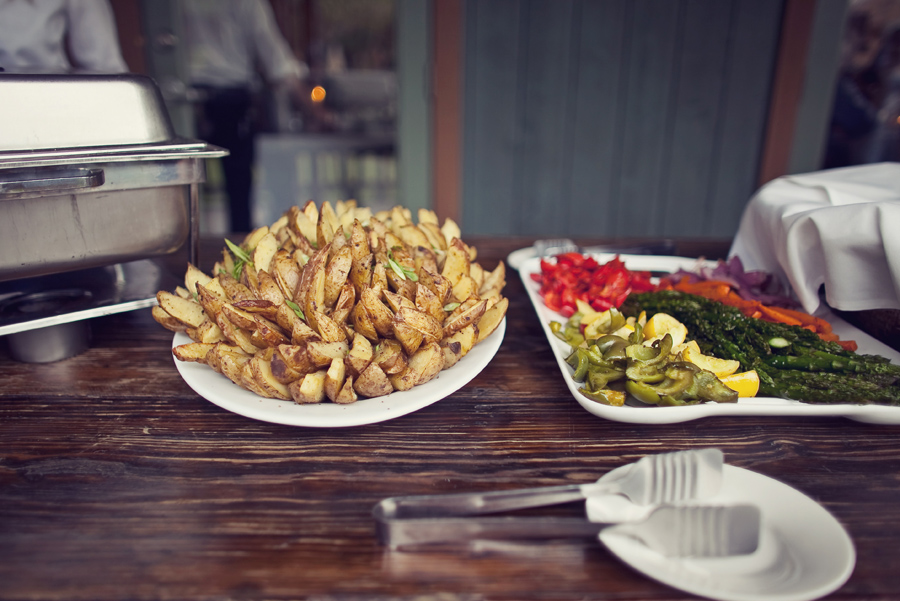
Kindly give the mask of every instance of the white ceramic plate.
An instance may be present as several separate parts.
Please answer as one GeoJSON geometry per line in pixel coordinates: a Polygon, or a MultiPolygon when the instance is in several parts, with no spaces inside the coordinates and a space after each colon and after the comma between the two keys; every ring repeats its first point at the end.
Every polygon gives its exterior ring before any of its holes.
{"type": "MultiPolygon", "coordinates": [[[[658,581],[687,592],[722,601],[807,601],[824,596],[840,588],[849,578],[855,566],[856,554],[852,541],[843,527],[825,508],[797,490],[773,479],[751,471],[733,466],[724,465],[722,488],[719,494],[703,503],[727,505],[745,503],[755,504],[761,510],[761,528],[759,546],[753,554],[723,558],[670,558],[657,553],[615,527],[604,529],[599,539],[611,552],[633,568],[658,581]]],[[[592,501],[587,501],[590,515],[592,501]]]]}
{"type": "MultiPolygon", "coordinates": [[[[831,404],[808,404],[786,399],[767,397],[744,398],[735,403],[718,404],[712,403],[675,407],[631,406],[614,407],[594,402],[578,392],[579,385],[570,378],[574,370],[564,361],[570,347],[552,333],[549,326],[552,321],[565,322],[566,318],[546,307],[539,294],[539,284],[532,279],[532,274],[540,274],[540,258],[530,258],[521,263],[519,272],[568,387],[581,406],[594,415],[615,421],[635,423],[677,423],[709,416],[735,415],[776,416],[843,416],[857,421],[881,424],[900,424],[900,407],[877,405],[831,404]]],[[[857,341],[859,353],[881,355],[900,365],[900,353],[847,323],[830,312],[818,315],[831,323],[834,332],[843,339],[857,341]]],[[[635,270],[675,272],[680,268],[693,269],[697,264],[697,259],[639,255],[619,255],[629,269],[635,270]]],[[[615,254],[594,255],[600,263],[611,260],[615,254]]]]}
{"type": "MultiPolygon", "coordinates": [[[[287,425],[313,427],[349,427],[376,423],[400,417],[428,406],[454,393],[478,375],[488,364],[498,351],[505,333],[506,323],[505,318],[494,332],[474,348],[454,366],[441,372],[435,379],[406,391],[370,399],[362,399],[353,404],[343,405],[328,402],[312,405],[300,405],[287,401],[264,398],[239,387],[225,377],[203,364],[183,362],[175,359],[176,366],[183,379],[193,390],[209,401],[225,409],[249,418],[287,425]]],[[[179,333],[173,338],[173,347],[191,341],[185,334],[179,333]]]]}

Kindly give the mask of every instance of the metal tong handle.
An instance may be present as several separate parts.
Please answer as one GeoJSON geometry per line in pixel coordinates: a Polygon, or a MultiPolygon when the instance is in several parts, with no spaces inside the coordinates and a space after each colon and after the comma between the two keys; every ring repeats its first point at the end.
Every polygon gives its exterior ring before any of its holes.
{"type": "Polygon", "coordinates": [[[583,484],[516,489],[507,491],[492,491],[484,493],[466,493],[396,497],[385,499],[378,505],[379,509],[394,519],[465,516],[499,512],[525,508],[559,504],[569,502],[582,500],[586,497],[582,491],[583,484]]]}
{"type": "Polygon", "coordinates": [[[397,520],[385,519],[376,519],[377,534],[380,542],[394,548],[441,543],[459,542],[477,540],[538,540],[584,538],[595,539],[606,524],[594,523],[582,518],[570,517],[476,517],[404,519],[397,520]]]}

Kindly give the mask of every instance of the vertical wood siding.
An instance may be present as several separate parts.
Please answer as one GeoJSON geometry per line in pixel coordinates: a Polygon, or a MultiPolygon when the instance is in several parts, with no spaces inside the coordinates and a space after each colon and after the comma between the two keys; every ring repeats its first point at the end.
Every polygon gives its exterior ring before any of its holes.
{"type": "Polygon", "coordinates": [[[754,191],[762,145],[783,0],[468,0],[465,6],[465,57],[462,224],[472,234],[518,235],[729,236],[734,233],[745,204],[754,191]]]}

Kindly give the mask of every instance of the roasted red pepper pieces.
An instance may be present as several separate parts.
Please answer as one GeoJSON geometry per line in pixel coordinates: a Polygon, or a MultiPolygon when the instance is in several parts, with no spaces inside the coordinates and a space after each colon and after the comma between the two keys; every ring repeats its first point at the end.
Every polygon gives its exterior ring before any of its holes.
{"type": "Polygon", "coordinates": [[[618,256],[601,266],[594,258],[576,253],[566,253],[557,256],[555,261],[541,260],[541,273],[532,275],[533,279],[541,284],[540,293],[547,307],[567,317],[575,313],[577,309],[576,300],[580,299],[598,311],[604,311],[614,306],[618,308],[631,292],[644,292],[656,290],[649,272],[633,271],[628,270],[618,256]]]}

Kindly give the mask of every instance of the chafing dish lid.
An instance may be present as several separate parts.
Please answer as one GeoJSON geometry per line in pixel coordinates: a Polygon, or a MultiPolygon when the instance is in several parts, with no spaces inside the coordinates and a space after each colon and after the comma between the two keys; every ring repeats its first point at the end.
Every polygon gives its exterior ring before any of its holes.
{"type": "Polygon", "coordinates": [[[0,96],[3,100],[3,109],[0,113],[0,152],[30,151],[56,149],[158,144],[176,137],[158,89],[152,79],[142,75],[56,74],[0,73],[0,96]]]}
{"type": "Polygon", "coordinates": [[[86,163],[221,157],[229,153],[225,150],[197,140],[178,137],[175,133],[158,88],[153,80],[143,75],[55,74],[0,73],[0,96],[3,100],[3,110],[0,114],[0,170],[86,163]]]}

